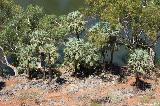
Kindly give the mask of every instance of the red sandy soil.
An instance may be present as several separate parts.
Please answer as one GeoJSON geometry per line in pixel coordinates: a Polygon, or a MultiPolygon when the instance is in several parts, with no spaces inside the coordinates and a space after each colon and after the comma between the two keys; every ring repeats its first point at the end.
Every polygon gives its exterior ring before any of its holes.
{"type": "MultiPolygon", "coordinates": [[[[65,91],[65,87],[60,90],[56,91],[52,91],[44,93],[41,92],[44,92],[40,89],[36,89],[31,88],[26,90],[17,91],[16,95],[25,94],[25,93],[29,94],[34,93],[38,94],[40,97],[43,96],[44,100],[40,102],[42,103],[35,102],[37,101],[32,98],[28,98],[26,99],[20,98],[15,98],[9,101],[0,101],[0,106],[51,106],[53,105],[49,105],[48,102],[49,101],[53,99],[56,101],[59,101],[53,106],[63,106],[63,105],[58,102],[63,99],[64,102],[65,100],[65,104],[64,106],[93,106],[89,104],[91,104],[91,100],[97,100],[97,99],[105,97],[109,92],[123,89],[131,89],[134,87],[132,86],[135,81],[135,78],[131,77],[130,77],[128,81],[126,83],[114,84],[110,86],[100,86],[95,88],[89,89],[81,89],[77,92],[72,94],[72,93],[70,94],[65,91]],[[78,97],[82,97],[84,94],[86,97],[81,101],[80,101],[77,99],[74,98],[78,97]],[[90,94],[91,93],[96,94],[92,96],[88,96],[88,98],[86,95],[90,94]],[[28,105],[25,105],[26,104],[28,105]]],[[[134,96],[130,98],[124,100],[120,103],[118,103],[119,106],[146,106],[144,105],[150,106],[154,106],[153,103],[155,100],[159,102],[160,102],[160,86],[156,86],[156,88],[150,92],[157,95],[152,98],[149,94],[147,96],[149,101],[144,102],[146,103],[142,103],[145,99],[143,100],[143,95],[144,97],[147,93],[146,94],[134,96]]],[[[26,81],[25,79],[23,80],[18,80],[18,78],[15,78],[10,80],[6,80],[6,87],[3,89],[12,89],[15,85],[24,81],[26,81]]],[[[150,82],[152,84],[156,83],[152,80],[146,80],[146,82],[150,82]]],[[[108,105],[102,105],[105,106],[111,106],[118,105],[116,104],[112,104],[112,103],[108,105]]],[[[75,86],[73,85],[66,85],[66,89],[67,87],[68,86],[75,86]]],[[[158,105],[159,106],[160,106],[160,104],[158,105]]]]}

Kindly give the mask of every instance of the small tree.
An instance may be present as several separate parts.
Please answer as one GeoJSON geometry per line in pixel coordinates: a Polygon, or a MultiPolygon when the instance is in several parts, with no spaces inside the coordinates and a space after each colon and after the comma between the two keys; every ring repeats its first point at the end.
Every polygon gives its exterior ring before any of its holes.
{"type": "Polygon", "coordinates": [[[111,51],[111,55],[110,64],[112,64],[113,60],[113,55],[116,49],[117,49],[118,41],[119,40],[117,40],[119,36],[118,35],[118,31],[116,31],[112,30],[108,22],[98,22],[98,23],[89,29],[88,38],[88,40],[92,43],[93,43],[94,46],[98,48],[101,53],[102,57],[103,63],[105,62],[105,55],[108,49],[109,50],[111,51]]]}
{"type": "Polygon", "coordinates": [[[138,48],[142,48],[150,46],[151,49],[153,49],[155,45],[156,42],[152,42],[152,47],[151,44],[148,45],[141,41],[140,35],[145,33],[148,37],[148,38],[152,38],[152,40],[156,41],[157,35],[160,29],[160,13],[159,8],[160,10],[160,5],[159,0],[85,0],[88,5],[85,12],[90,15],[98,15],[100,19],[104,21],[104,20],[109,22],[112,26],[112,29],[119,28],[123,29],[125,32],[126,33],[131,32],[130,38],[127,34],[124,41],[124,38],[123,40],[124,44],[128,43],[129,48],[135,49],[138,48]]]}
{"type": "Polygon", "coordinates": [[[77,71],[80,65],[83,65],[85,67],[89,67],[96,66],[96,65],[100,59],[100,56],[98,52],[97,48],[96,48],[91,44],[87,42],[86,42],[82,39],[76,40],[78,39],[72,38],[70,38],[68,42],[66,44],[66,48],[64,49],[65,57],[65,63],[70,64],[74,67],[75,71],[77,71]]]}
{"type": "Polygon", "coordinates": [[[19,44],[22,45],[30,45],[30,39],[32,39],[28,36],[36,29],[39,22],[39,20],[43,15],[42,9],[37,6],[33,7],[35,6],[30,5],[25,11],[21,11],[20,13],[13,16],[12,17],[7,23],[4,30],[0,33],[0,42],[2,47],[4,48],[5,52],[7,52],[11,54],[16,53],[17,53],[19,44]]]}
{"type": "Polygon", "coordinates": [[[17,4],[12,0],[0,0],[0,1],[0,30],[2,26],[1,25],[5,25],[9,20],[10,22],[10,18],[11,19],[15,16],[19,14],[21,11],[22,13],[22,9],[19,5],[15,5],[17,4]]]}
{"type": "MultiPolygon", "coordinates": [[[[44,59],[46,60],[42,60],[46,63],[45,66],[49,68],[49,82],[51,82],[52,78],[52,72],[53,74],[51,67],[52,64],[55,64],[56,60],[57,60],[59,55],[58,56],[57,49],[53,44],[46,44],[44,45],[39,47],[39,51],[43,52],[43,53],[48,57],[44,59]]],[[[46,75],[45,76],[45,71],[44,69],[44,74],[43,78],[45,79],[46,75]]]]}
{"type": "Polygon", "coordinates": [[[30,36],[31,40],[30,41],[31,44],[38,45],[36,46],[37,50],[38,54],[39,52],[41,59],[40,57],[41,63],[42,68],[43,66],[44,71],[43,69],[43,79],[47,78],[46,77],[45,70],[47,66],[49,69],[49,79],[51,82],[52,74],[51,65],[55,63],[57,58],[58,58],[57,48],[54,46],[54,42],[55,42],[54,36],[52,36],[47,32],[43,30],[37,30],[33,32],[30,36]],[[43,61],[45,63],[42,65],[43,61]]]}
{"type": "Polygon", "coordinates": [[[49,79],[51,82],[52,76],[52,74],[51,65],[55,63],[55,62],[58,57],[57,49],[52,42],[53,39],[48,36],[50,35],[46,32],[42,30],[36,30],[38,31],[34,31],[33,33],[29,35],[30,39],[29,44],[31,44],[26,46],[20,47],[18,48],[22,48],[20,50],[20,60],[19,58],[20,62],[20,67],[25,68],[27,67],[27,72],[29,73],[31,68],[36,68],[37,70],[37,63],[39,59],[41,60],[41,64],[44,69],[43,72],[43,78],[45,79],[46,77],[45,70],[47,66],[49,69],[49,79]],[[42,65],[42,62],[46,63],[42,65]],[[42,56],[42,54],[43,52],[44,56],[42,56]],[[40,56],[42,58],[39,58],[39,54],[40,56]],[[33,65],[30,65],[31,64],[33,65]]]}
{"type": "Polygon", "coordinates": [[[138,84],[140,80],[139,77],[140,79],[140,75],[144,75],[147,74],[153,69],[154,65],[153,61],[152,61],[153,59],[146,50],[139,49],[135,49],[134,52],[133,50],[131,54],[130,54],[128,62],[129,70],[135,74],[136,78],[136,84],[138,84]]]}
{"type": "Polygon", "coordinates": [[[50,36],[50,38],[54,38],[54,42],[55,40],[58,44],[69,32],[69,29],[67,20],[67,16],[58,16],[60,17],[53,15],[45,15],[39,22],[38,28],[39,30],[43,30],[47,32],[50,36]]]}
{"type": "Polygon", "coordinates": [[[28,76],[26,77],[31,78],[30,73],[31,69],[33,69],[37,67],[37,60],[38,58],[36,56],[36,46],[38,45],[33,44],[35,45],[30,44],[32,45],[24,46],[19,47],[21,48],[19,52],[19,56],[18,54],[19,58],[19,68],[18,66],[19,71],[25,70],[24,71],[24,73],[28,76]]]}
{"type": "Polygon", "coordinates": [[[84,18],[84,15],[79,12],[80,11],[76,11],[74,12],[69,13],[67,17],[69,28],[71,34],[75,34],[76,35],[78,40],[79,40],[80,36],[80,34],[84,31],[85,27],[84,29],[86,22],[84,18]]]}
{"type": "Polygon", "coordinates": [[[25,13],[25,19],[29,20],[28,21],[29,24],[30,22],[30,27],[31,31],[35,31],[33,30],[37,29],[38,25],[40,19],[44,16],[43,9],[36,5],[37,6],[29,5],[26,10],[25,13]]]}

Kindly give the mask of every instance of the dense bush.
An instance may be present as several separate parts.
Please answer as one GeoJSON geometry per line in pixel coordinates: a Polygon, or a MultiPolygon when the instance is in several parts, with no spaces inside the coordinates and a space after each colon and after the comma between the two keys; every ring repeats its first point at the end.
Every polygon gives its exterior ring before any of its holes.
{"type": "Polygon", "coordinates": [[[55,63],[59,56],[57,52],[57,48],[52,44],[46,44],[44,45],[39,47],[39,51],[44,53],[44,54],[48,55],[44,61],[49,65],[47,66],[49,66],[55,63]]]}
{"type": "Polygon", "coordinates": [[[151,58],[151,57],[147,51],[142,49],[136,49],[130,54],[129,58],[128,63],[129,68],[131,72],[135,73],[135,74],[137,78],[138,81],[140,76],[138,75],[142,75],[149,74],[152,70],[154,66],[154,63],[152,62],[153,58],[151,58]]]}
{"type": "Polygon", "coordinates": [[[113,55],[115,51],[116,51],[118,47],[117,48],[118,44],[118,40],[117,39],[119,38],[118,34],[119,36],[118,32],[120,31],[116,30],[112,30],[110,24],[107,22],[99,22],[97,23],[89,29],[88,34],[88,39],[93,45],[99,49],[99,51],[101,54],[103,61],[104,63],[105,59],[105,56],[107,51],[111,51],[111,56],[110,63],[112,64],[113,59],[113,55]]]}
{"type": "Polygon", "coordinates": [[[50,36],[50,37],[54,38],[54,39],[58,44],[69,32],[69,28],[67,20],[67,16],[63,15],[65,16],[58,16],[60,17],[53,15],[45,15],[39,22],[38,28],[39,30],[43,30],[47,32],[50,36]]]}
{"type": "MultiPolygon", "coordinates": [[[[1,29],[1,25],[4,25],[2,30],[0,34],[0,44],[4,49],[6,54],[13,55],[18,58],[19,67],[20,71],[26,71],[29,77],[32,69],[38,70],[37,62],[41,62],[41,67],[43,70],[49,70],[50,78],[52,77],[52,71],[51,67],[55,64],[59,56],[63,57],[63,55],[59,55],[57,51],[62,51],[57,46],[61,47],[62,43],[64,46],[64,62],[67,66],[70,65],[74,67],[75,71],[79,70],[81,67],[90,68],[95,68],[100,62],[103,58],[104,67],[106,64],[106,53],[110,50],[110,65],[113,64],[114,52],[119,49],[119,45],[127,45],[127,47],[133,48],[131,51],[128,62],[128,65],[131,72],[136,74],[137,80],[139,80],[139,75],[142,74],[144,75],[149,73],[154,65],[153,61],[154,55],[150,54],[144,49],[148,48],[154,53],[154,47],[158,32],[160,28],[159,3],[157,0],[151,1],[153,0],[146,1],[143,3],[138,0],[133,1],[131,0],[119,0],[115,1],[107,0],[86,0],[86,4],[90,5],[85,8],[85,13],[89,13],[89,17],[94,16],[99,16],[99,21],[88,30],[86,26],[87,22],[86,20],[87,18],[81,11],[75,11],[68,14],[59,16],[53,15],[48,15],[43,13],[43,9],[37,6],[30,5],[23,11],[20,6],[15,5],[11,0],[0,0],[0,31],[1,29]],[[148,38],[153,38],[149,45],[145,44],[140,40],[140,34],[145,33],[148,38]],[[77,35],[73,38],[69,38],[69,41],[64,44],[67,37],[68,39],[68,35],[77,35]],[[85,35],[86,41],[80,38],[81,33],[85,35]],[[124,37],[121,32],[124,32],[126,34],[124,39],[121,39],[124,37]],[[132,34],[128,35],[129,31],[132,34]]],[[[44,78],[45,76],[45,71],[44,72],[44,78]]]]}
{"type": "Polygon", "coordinates": [[[64,51],[65,55],[65,62],[72,65],[75,69],[76,71],[80,65],[82,65],[86,67],[89,67],[96,66],[96,65],[100,59],[100,56],[98,52],[97,53],[97,48],[96,48],[91,44],[88,42],[86,42],[82,39],[76,40],[78,39],[72,38],[71,37],[67,43],[66,42],[66,47],[64,51]]]}
{"type": "Polygon", "coordinates": [[[19,67],[18,68],[20,73],[22,73],[23,70],[27,76],[28,75],[29,78],[30,76],[30,71],[35,68],[37,67],[37,62],[36,49],[36,45],[27,45],[29,46],[25,46],[21,47],[20,51],[19,52],[19,67]]]}
{"type": "Polygon", "coordinates": [[[68,26],[69,24],[69,29],[71,34],[75,34],[77,37],[78,40],[80,38],[80,34],[84,31],[86,22],[84,18],[84,15],[78,11],[74,11],[76,12],[72,12],[67,15],[67,21],[69,22],[68,26]]]}
{"type": "Polygon", "coordinates": [[[12,0],[0,0],[0,26],[6,24],[9,20],[10,22],[10,18],[11,19],[18,14],[22,12],[22,10],[20,6],[15,4],[12,0]]]}

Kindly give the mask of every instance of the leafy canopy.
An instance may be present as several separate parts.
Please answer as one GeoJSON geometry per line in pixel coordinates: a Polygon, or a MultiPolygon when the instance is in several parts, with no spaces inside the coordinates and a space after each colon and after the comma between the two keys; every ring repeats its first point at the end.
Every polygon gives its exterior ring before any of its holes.
{"type": "Polygon", "coordinates": [[[19,52],[19,70],[25,69],[26,70],[29,68],[36,68],[37,66],[37,62],[36,49],[36,45],[27,45],[29,46],[25,46],[21,47],[20,51],[19,52]]]}
{"type": "Polygon", "coordinates": [[[111,46],[113,46],[112,43],[116,43],[116,41],[112,38],[116,37],[114,38],[118,37],[118,34],[119,30],[112,30],[110,24],[107,22],[99,22],[97,23],[89,29],[88,34],[88,40],[94,44],[99,50],[103,49],[112,48],[111,46]]]}
{"type": "Polygon", "coordinates": [[[69,32],[69,28],[67,20],[67,16],[63,15],[65,16],[58,16],[60,17],[53,15],[45,15],[39,22],[38,28],[39,30],[43,30],[47,32],[50,36],[52,39],[53,37],[55,41],[59,41],[63,39],[69,32]]]}
{"type": "Polygon", "coordinates": [[[19,45],[28,45],[30,41],[29,34],[31,34],[37,27],[37,25],[39,21],[41,15],[43,15],[41,8],[40,8],[36,6],[35,7],[31,5],[29,6],[28,7],[26,11],[22,11],[22,12],[14,16],[13,17],[13,18],[9,20],[9,21],[6,25],[4,30],[0,34],[0,42],[2,45],[2,46],[6,52],[11,53],[16,53],[19,45]]]}
{"type": "Polygon", "coordinates": [[[20,6],[15,4],[13,1],[14,0],[0,0],[0,25],[2,25],[6,23],[15,16],[19,14],[21,11],[22,13],[22,10],[20,6]]]}
{"type": "Polygon", "coordinates": [[[160,19],[160,13],[159,9],[160,9],[159,1],[157,0],[86,0],[87,5],[88,3],[88,8],[86,9],[86,13],[90,15],[98,15],[102,21],[103,20],[107,21],[110,23],[111,23],[113,29],[122,27],[126,26],[130,26],[133,32],[133,36],[137,36],[139,35],[141,31],[143,31],[149,35],[149,37],[155,39],[156,35],[160,29],[160,23],[159,25],[160,19]]]}
{"type": "Polygon", "coordinates": [[[129,69],[130,67],[131,72],[136,73],[147,74],[145,73],[150,72],[150,70],[154,67],[154,63],[152,61],[153,59],[146,50],[140,49],[136,49],[130,54],[128,62],[129,69]]]}
{"type": "Polygon", "coordinates": [[[69,13],[67,16],[67,20],[69,24],[68,23],[69,27],[68,25],[71,34],[79,35],[80,34],[84,31],[86,22],[83,14],[78,11],[76,11],[69,13]]]}
{"type": "Polygon", "coordinates": [[[74,66],[74,65],[78,65],[75,67],[78,67],[80,65],[84,65],[86,67],[91,67],[95,65],[96,65],[100,58],[98,51],[97,53],[97,48],[94,47],[91,43],[87,42],[86,42],[82,39],[77,40],[76,38],[70,38],[68,42],[66,44],[66,48],[64,49],[65,57],[65,62],[68,64],[70,64],[74,66]]]}

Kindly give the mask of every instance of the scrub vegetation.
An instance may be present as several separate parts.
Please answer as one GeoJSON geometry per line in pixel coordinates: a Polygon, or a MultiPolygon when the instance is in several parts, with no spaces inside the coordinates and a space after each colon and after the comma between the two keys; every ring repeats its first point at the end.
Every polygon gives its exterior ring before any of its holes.
{"type": "Polygon", "coordinates": [[[160,59],[156,58],[157,53],[154,46],[158,43],[160,27],[160,0],[85,0],[86,6],[81,9],[65,15],[49,15],[44,13],[41,7],[34,5],[30,5],[25,9],[15,3],[11,0],[0,0],[0,45],[3,49],[4,54],[8,57],[12,57],[13,60],[10,66],[14,67],[16,76],[7,76],[3,68],[0,63],[0,71],[1,75],[0,86],[0,105],[11,106],[13,102],[16,106],[20,105],[27,106],[34,106],[38,105],[49,106],[111,106],[117,105],[128,106],[154,105],[159,106],[160,96],[160,59]],[[116,64],[115,60],[117,52],[121,50],[122,46],[129,52],[126,54],[125,65],[121,66],[116,64]],[[96,23],[89,25],[89,21],[93,19],[97,19],[96,23]],[[13,98],[15,98],[15,101],[7,102],[13,98]]]}

